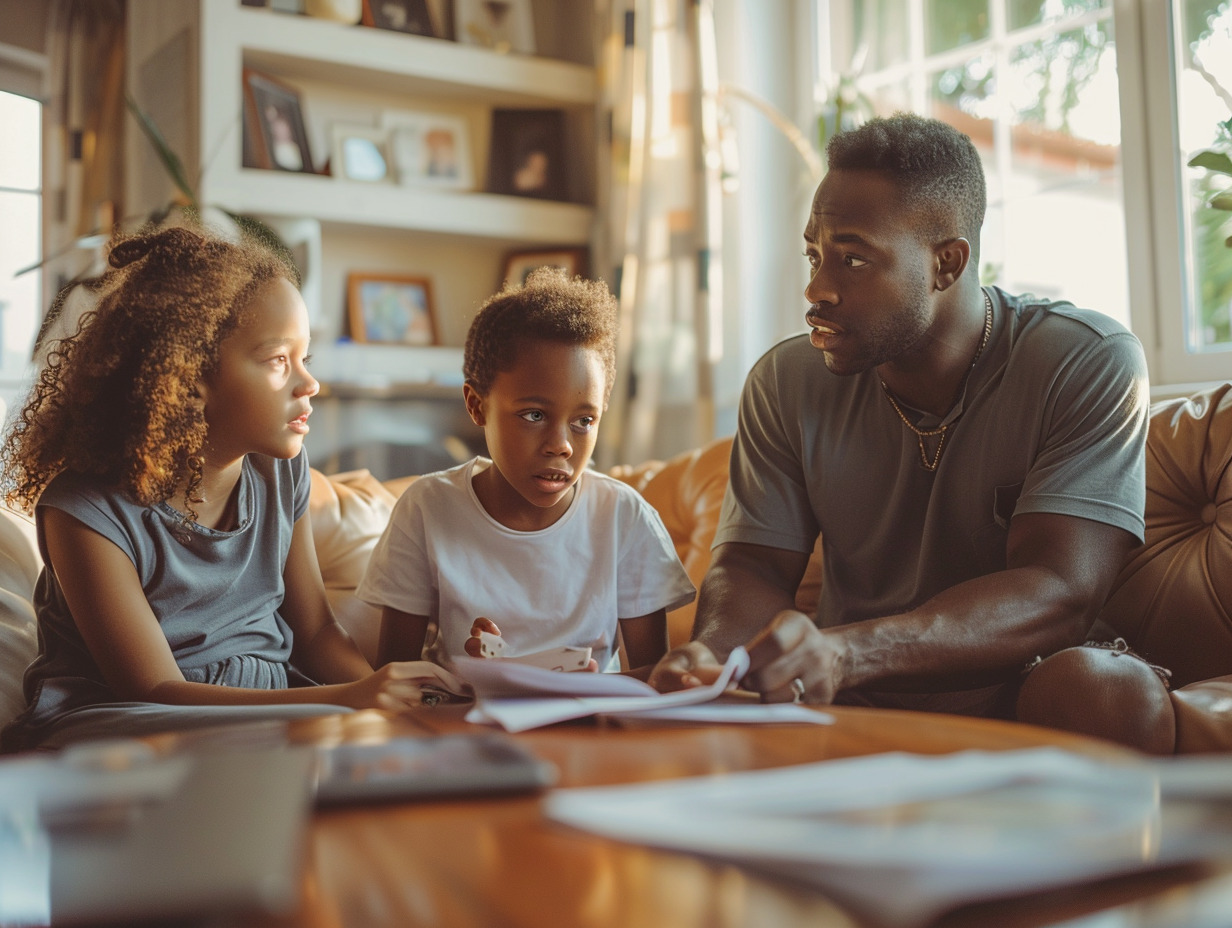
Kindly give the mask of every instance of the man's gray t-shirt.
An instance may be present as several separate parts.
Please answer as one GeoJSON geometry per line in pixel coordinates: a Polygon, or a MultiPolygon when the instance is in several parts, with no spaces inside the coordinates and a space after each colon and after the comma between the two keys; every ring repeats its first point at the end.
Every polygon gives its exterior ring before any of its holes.
{"type": "MultiPolygon", "coordinates": [[[[935,473],[923,469],[917,436],[906,427],[885,397],[875,369],[851,377],[832,374],[805,335],[774,346],[755,366],[745,385],[731,463],[731,479],[714,544],[743,542],[805,553],[811,551],[819,531],[823,540],[824,577],[816,621],[822,628],[910,610],[950,586],[1006,568],[1008,520],[1020,513],[1060,513],[1118,526],[1141,540],[1144,528],[1147,373],[1141,345],[1124,327],[1100,313],[988,289],[995,308],[990,339],[969,376],[964,395],[944,421],[953,422],[935,473]]],[[[915,423],[921,429],[938,427],[940,420],[925,416],[915,423]]]]}
{"type": "MultiPolygon", "coordinates": [[[[150,606],[186,680],[263,688],[285,687],[294,636],[278,612],[284,596],[283,573],[296,521],[307,511],[311,482],[306,456],[302,452],[290,461],[252,454],[245,458],[237,496],[238,527],[231,531],[217,531],[184,521],[180,513],[165,503],[145,507],[87,477],[66,473],[54,478],[40,498],[36,515],[50,506],[64,511],[115,544],[132,560],[150,606]]],[[[28,708],[4,734],[15,743],[37,741],[38,734],[75,709],[118,701],[81,637],[54,572],[48,566],[40,575],[34,594],[39,623],[39,652],[24,680],[28,708]]]]}

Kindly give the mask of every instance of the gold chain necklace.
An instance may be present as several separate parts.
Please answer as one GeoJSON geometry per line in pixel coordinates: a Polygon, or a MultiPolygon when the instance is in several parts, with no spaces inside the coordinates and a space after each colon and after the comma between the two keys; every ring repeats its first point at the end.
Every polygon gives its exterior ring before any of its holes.
{"type": "MultiPolygon", "coordinates": [[[[920,429],[911,422],[886,384],[881,380],[881,387],[891,405],[905,426],[916,435],[922,464],[926,471],[933,472],[937,469],[949,430],[956,423],[950,422],[933,429],[920,429]],[[935,453],[930,460],[926,452],[925,438],[940,437],[935,453]]],[[[964,390],[968,379],[989,339],[992,327],[993,312],[991,298],[984,290],[985,312],[983,332],[980,343],[956,391],[951,407],[956,403],[964,390]]]]}

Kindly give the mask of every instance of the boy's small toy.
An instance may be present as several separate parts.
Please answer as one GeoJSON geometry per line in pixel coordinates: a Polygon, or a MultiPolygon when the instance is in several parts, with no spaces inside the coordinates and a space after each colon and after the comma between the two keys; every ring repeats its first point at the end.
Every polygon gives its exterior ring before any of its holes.
{"type": "Polygon", "coordinates": [[[504,642],[503,637],[486,632],[479,632],[480,646],[480,655],[485,658],[500,658],[556,671],[574,671],[587,669],[591,658],[591,648],[566,646],[552,648],[530,654],[508,657],[504,655],[504,642]]]}

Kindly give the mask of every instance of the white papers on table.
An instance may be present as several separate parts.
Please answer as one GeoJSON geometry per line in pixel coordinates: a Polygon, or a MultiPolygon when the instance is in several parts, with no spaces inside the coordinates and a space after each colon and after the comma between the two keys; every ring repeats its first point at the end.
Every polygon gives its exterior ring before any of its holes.
{"type": "Polygon", "coordinates": [[[772,707],[716,704],[711,702],[748,670],[748,655],[741,647],[731,653],[719,678],[712,684],[661,695],[646,683],[624,675],[597,673],[561,673],[512,662],[489,659],[458,658],[455,671],[473,687],[478,701],[466,718],[472,722],[497,724],[513,733],[571,719],[599,714],[693,721],[792,721],[827,722],[829,717],[800,706],[791,706],[789,711],[772,707]]]}
{"type": "Polygon", "coordinates": [[[934,757],[894,753],[756,771],[608,788],[558,790],[545,799],[545,813],[554,820],[613,838],[720,858],[815,886],[875,923],[900,926],[923,925],[958,903],[1032,891],[1190,859],[1210,851],[1210,836],[1162,834],[1157,780],[1149,765],[1107,764],[1052,748],[1025,751],[969,752],[934,757]]]}

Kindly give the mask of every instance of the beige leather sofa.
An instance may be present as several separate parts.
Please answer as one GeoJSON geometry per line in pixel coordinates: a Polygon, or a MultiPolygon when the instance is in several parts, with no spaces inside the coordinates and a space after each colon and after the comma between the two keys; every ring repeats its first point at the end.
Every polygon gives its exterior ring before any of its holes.
{"type": "MultiPolygon", "coordinates": [[[[1147,658],[1172,669],[1178,753],[1232,750],[1232,382],[1186,399],[1161,402],[1152,408],[1148,446],[1146,542],[1129,557],[1101,616],[1147,658]]],[[[379,618],[377,610],[358,601],[353,593],[397,496],[414,477],[382,484],[364,470],[329,477],[314,471],[310,510],[320,565],[334,611],[371,659],[375,653],[379,618]]],[[[615,468],[612,473],[637,488],[659,511],[690,577],[698,587],[705,573],[726,483],[730,439],[724,439],[668,460],[615,468]]],[[[20,676],[36,649],[30,596],[40,566],[31,522],[23,516],[0,512],[0,725],[17,712],[21,704],[20,676]]],[[[817,600],[820,578],[816,553],[796,597],[799,607],[810,612],[817,600]]],[[[673,641],[687,640],[692,623],[693,604],[668,616],[673,641]]]]}

